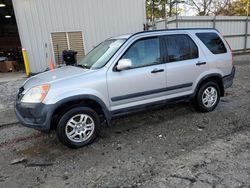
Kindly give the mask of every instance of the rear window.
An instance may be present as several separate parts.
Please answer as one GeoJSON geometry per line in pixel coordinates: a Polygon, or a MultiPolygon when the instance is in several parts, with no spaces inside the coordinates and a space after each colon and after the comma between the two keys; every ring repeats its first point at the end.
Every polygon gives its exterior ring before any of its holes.
{"type": "Polygon", "coordinates": [[[213,54],[219,54],[226,53],[227,51],[227,50],[224,43],[223,42],[217,33],[196,33],[196,35],[206,46],[213,54]]]}

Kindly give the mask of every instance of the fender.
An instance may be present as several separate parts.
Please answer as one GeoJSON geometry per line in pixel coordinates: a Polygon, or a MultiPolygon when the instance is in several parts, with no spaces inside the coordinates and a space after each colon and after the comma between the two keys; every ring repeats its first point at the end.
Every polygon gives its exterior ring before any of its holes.
{"type": "Polygon", "coordinates": [[[52,114],[54,114],[55,110],[60,106],[65,103],[75,100],[82,100],[86,99],[88,100],[92,100],[96,102],[100,105],[102,109],[108,124],[110,123],[111,118],[111,114],[110,112],[102,100],[96,96],[88,94],[83,94],[79,95],[71,96],[61,100],[54,104],[54,108],[53,109],[52,114]]]}
{"type": "MultiPolygon", "coordinates": [[[[221,79],[222,81],[222,75],[221,75],[217,73],[211,73],[213,74],[209,74],[201,78],[197,84],[196,83],[196,87],[193,94],[192,94],[191,98],[195,98],[197,92],[200,86],[203,81],[209,78],[216,77],[221,79]]],[[[224,88],[222,88],[223,90],[224,93],[224,88]]]]}

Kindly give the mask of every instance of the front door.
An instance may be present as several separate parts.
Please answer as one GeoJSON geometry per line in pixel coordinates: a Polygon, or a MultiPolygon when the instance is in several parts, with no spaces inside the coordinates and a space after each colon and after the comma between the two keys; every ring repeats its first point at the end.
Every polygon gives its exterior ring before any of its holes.
{"type": "Polygon", "coordinates": [[[164,90],[166,86],[166,75],[165,64],[162,64],[160,52],[160,46],[158,37],[151,37],[137,40],[127,49],[120,59],[130,59],[132,63],[132,67],[128,70],[118,71],[114,70],[112,66],[107,73],[107,77],[108,89],[111,107],[111,111],[114,111],[142,105],[160,100],[163,95],[164,97],[164,90]]]}

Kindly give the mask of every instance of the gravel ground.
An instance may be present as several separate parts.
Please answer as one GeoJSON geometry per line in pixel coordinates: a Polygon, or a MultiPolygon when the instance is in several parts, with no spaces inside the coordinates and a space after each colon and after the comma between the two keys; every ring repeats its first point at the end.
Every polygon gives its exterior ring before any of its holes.
{"type": "MultiPolygon", "coordinates": [[[[181,103],[129,116],[123,117],[113,120],[111,126],[103,129],[101,136],[96,142],[89,146],[78,150],[71,150],[60,144],[53,132],[46,134],[23,127],[18,124],[0,127],[0,187],[151,187],[175,187],[179,188],[186,187],[199,188],[250,187],[250,88],[250,63],[238,63],[236,77],[233,87],[229,89],[216,110],[210,113],[203,114],[195,111],[190,103],[181,103]],[[22,162],[16,164],[9,164],[15,159],[22,162]]],[[[13,98],[9,95],[9,100],[1,99],[1,103],[6,101],[11,103],[13,98]]]]}
{"type": "Polygon", "coordinates": [[[0,112],[2,111],[6,111],[6,109],[13,109],[13,105],[15,100],[16,92],[17,94],[18,89],[20,86],[25,80],[24,78],[22,78],[12,81],[1,81],[1,78],[0,81],[0,112]]]}
{"type": "Polygon", "coordinates": [[[4,125],[16,123],[18,121],[17,120],[14,113],[14,103],[17,91],[18,91],[18,89],[25,80],[25,75],[22,73],[0,73],[0,127],[4,125]]]}

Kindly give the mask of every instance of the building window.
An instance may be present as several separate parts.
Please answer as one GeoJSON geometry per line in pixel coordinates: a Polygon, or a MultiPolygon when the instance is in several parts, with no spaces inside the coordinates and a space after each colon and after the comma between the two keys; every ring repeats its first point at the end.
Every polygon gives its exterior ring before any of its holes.
{"type": "Polygon", "coordinates": [[[62,52],[65,50],[72,50],[77,51],[77,59],[78,61],[85,56],[85,51],[83,43],[83,39],[82,32],[53,32],[55,33],[51,33],[52,42],[56,64],[63,64],[62,52]]]}

